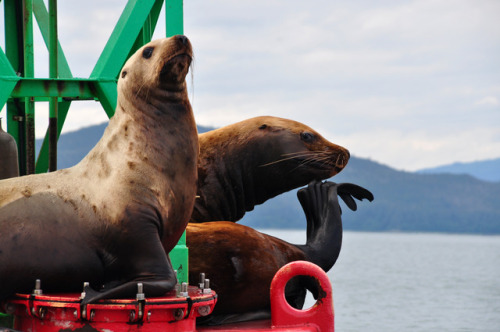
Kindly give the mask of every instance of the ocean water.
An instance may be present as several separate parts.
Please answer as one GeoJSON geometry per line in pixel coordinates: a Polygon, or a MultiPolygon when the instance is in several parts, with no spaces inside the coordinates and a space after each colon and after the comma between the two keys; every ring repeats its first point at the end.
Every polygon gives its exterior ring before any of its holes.
{"type": "MultiPolygon", "coordinates": [[[[500,331],[500,236],[487,236],[436,234],[344,232],[342,251],[336,264],[328,274],[332,283],[336,331],[496,331],[500,331]]],[[[293,243],[301,244],[305,242],[305,231],[261,230],[261,231],[293,243]]],[[[311,296],[305,303],[309,306],[315,303],[311,296]]]]}

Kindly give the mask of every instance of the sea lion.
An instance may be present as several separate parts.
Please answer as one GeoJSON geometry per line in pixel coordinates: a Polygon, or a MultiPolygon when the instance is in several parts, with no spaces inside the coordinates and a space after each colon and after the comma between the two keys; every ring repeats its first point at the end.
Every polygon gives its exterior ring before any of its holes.
{"type": "Polygon", "coordinates": [[[116,111],[99,142],[80,163],[71,168],[49,173],[9,179],[0,181],[0,302],[16,292],[31,292],[37,279],[41,279],[43,290],[47,292],[77,292],[82,290],[83,282],[89,281],[91,287],[85,289],[84,305],[102,298],[135,296],[138,282],[143,282],[145,296],[159,296],[172,289],[177,281],[167,254],[175,245],[185,228],[190,217],[196,193],[198,144],[196,127],[186,88],[185,78],[192,60],[192,47],[185,35],[150,42],[133,54],[123,67],[118,82],[118,97],[116,111]]]}
{"type": "Polygon", "coordinates": [[[349,158],[348,150],[330,142],[310,127],[292,120],[268,116],[263,116],[246,120],[199,135],[200,151],[198,166],[198,195],[190,222],[227,221],[237,221],[248,211],[253,210],[254,206],[284,192],[306,185],[313,180],[322,180],[332,177],[345,167],[349,158]]]}
{"type": "MultiPolygon", "coordinates": [[[[303,260],[311,262],[321,267],[325,272],[329,271],[339,257],[342,241],[342,228],[341,211],[338,200],[339,195],[349,208],[355,211],[358,206],[353,198],[373,200],[373,195],[367,190],[356,185],[347,183],[315,182],[298,191],[297,195],[307,220],[307,241],[305,245],[292,244],[272,236],[264,234],[244,225],[228,222],[189,223],[187,229],[187,245],[190,251],[189,260],[189,278],[191,283],[195,283],[201,273],[205,273],[210,280],[210,286],[218,293],[218,302],[208,322],[212,324],[226,322],[230,319],[243,320],[257,312],[268,312],[270,304],[269,289],[273,277],[281,267],[292,261],[303,260]],[[236,314],[237,318],[232,317],[236,314]]],[[[287,300],[297,308],[301,308],[305,298],[305,287],[315,293],[315,288],[308,278],[299,278],[288,284],[286,291],[287,300]]]]}

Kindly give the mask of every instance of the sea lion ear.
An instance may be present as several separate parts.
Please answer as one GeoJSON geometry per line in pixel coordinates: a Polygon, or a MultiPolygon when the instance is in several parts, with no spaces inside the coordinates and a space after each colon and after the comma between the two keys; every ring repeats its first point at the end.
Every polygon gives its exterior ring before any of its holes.
{"type": "Polygon", "coordinates": [[[268,127],[267,124],[263,124],[258,128],[261,130],[263,130],[267,128],[268,127]]]}

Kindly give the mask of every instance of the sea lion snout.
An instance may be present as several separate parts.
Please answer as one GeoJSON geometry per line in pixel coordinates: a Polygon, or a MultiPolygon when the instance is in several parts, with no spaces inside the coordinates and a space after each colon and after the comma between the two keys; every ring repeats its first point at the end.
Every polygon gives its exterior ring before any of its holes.
{"type": "Polygon", "coordinates": [[[179,41],[184,45],[187,45],[189,42],[188,38],[186,36],[182,35],[177,35],[173,37],[175,38],[179,41]]]}
{"type": "Polygon", "coordinates": [[[185,77],[187,74],[191,65],[193,53],[192,51],[192,47],[188,38],[183,35],[176,35],[166,40],[167,47],[166,60],[160,70],[160,81],[164,83],[179,83],[184,82],[185,77]]]}
{"type": "Polygon", "coordinates": [[[337,172],[340,172],[347,164],[350,158],[350,152],[346,149],[342,147],[339,147],[339,151],[337,155],[337,158],[335,163],[336,169],[337,167],[337,172]]]}

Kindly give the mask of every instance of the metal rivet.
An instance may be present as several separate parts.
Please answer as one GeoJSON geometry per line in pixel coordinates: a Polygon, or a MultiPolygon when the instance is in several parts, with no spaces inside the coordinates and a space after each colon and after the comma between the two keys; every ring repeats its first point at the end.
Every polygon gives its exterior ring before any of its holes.
{"type": "Polygon", "coordinates": [[[46,314],[46,310],[47,312],[46,308],[42,307],[40,307],[38,311],[39,317],[42,319],[44,319],[46,314]]]}
{"type": "Polygon", "coordinates": [[[202,306],[198,308],[198,313],[202,316],[207,316],[210,312],[210,306],[202,306]]]}

